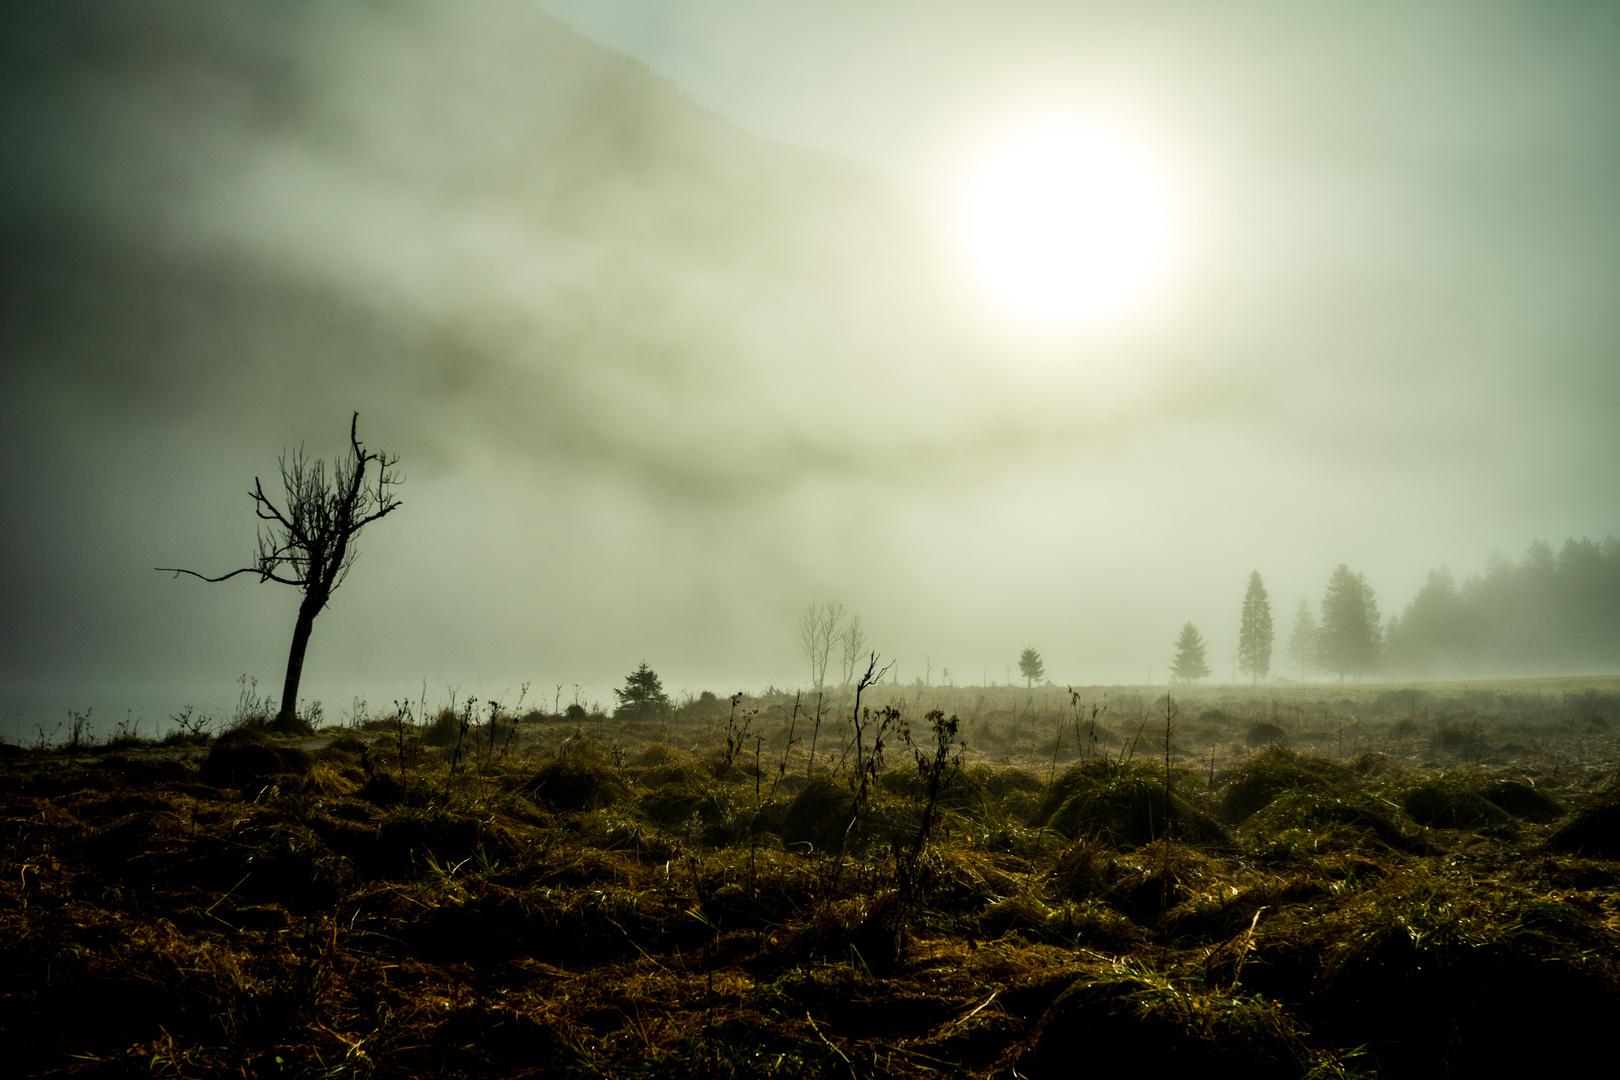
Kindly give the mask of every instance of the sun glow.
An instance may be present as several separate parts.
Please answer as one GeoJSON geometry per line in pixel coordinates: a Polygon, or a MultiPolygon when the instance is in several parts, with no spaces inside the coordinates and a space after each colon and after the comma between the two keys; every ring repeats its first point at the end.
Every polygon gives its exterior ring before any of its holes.
{"type": "Polygon", "coordinates": [[[1172,262],[1175,229],[1169,192],[1144,155],[1101,130],[1072,120],[1029,124],[983,149],[959,205],[958,231],[976,275],[1000,303],[1025,322],[1044,328],[1061,329],[1091,324],[1126,313],[1161,281],[1172,262]]]}

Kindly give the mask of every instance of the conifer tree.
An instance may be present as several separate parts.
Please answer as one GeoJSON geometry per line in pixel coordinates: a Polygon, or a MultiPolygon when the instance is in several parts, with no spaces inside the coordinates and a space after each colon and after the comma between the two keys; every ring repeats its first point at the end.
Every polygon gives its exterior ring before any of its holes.
{"type": "Polygon", "coordinates": [[[1171,668],[1172,677],[1178,681],[1191,682],[1209,675],[1211,671],[1207,664],[1205,643],[1195,626],[1188,621],[1175,644],[1176,652],[1171,668]]]}
{"type": "Polygon", "coordinates": [[[1360,677],[1375,670],[1378,665],[1382,634],[1381,618],[1372,590],[1362,574],[1350,572],[1344,563],[1332,573],[1321,607],[1322,615],[1318,638],[1318,665],[1321,669],[1339,674],[1341,680],[1348,675],[1360,677]]]}
{"type": "Polygon", "coordinates": [[[614,715],[619,718],[639,719],[657,715],[670,707],[670,700],[662,688],[660,679],[644,660],[638,668],[627,677],[625,688],[613,690],[618,703],[614,715]]]}
{"type": "Polygon", "coordinates": [[[1316,668],[1319,652],[1319,628],[1307,600],[1302,598],[1298,605],[1287,649],[1290,664],[1300,669],[1300,678],[1303,683],[1316,668]]]}
{"type": "Polygon", "coordinates": [[[1274,642],[1274,629],[1269,597],[1257,569],[1249,577],[1241,613],[1237,657],[1239,670],[1251,675],[1251,681],[1256,682],[1268,676],[1274,642]]]}
{"type": "Polygon", "coordinates": [[[1038,652],[1032,647],[1027,647],[1022,652],[1019,663],[1020,672],[1026,677],[1026,687],[1032,686],[1034,681],[1045,680],[1044,664],[1038,652]]]}

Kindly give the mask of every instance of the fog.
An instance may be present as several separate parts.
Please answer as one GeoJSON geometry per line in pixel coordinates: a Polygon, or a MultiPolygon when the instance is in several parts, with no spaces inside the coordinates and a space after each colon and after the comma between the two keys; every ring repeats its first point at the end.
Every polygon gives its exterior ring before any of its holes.
{"type": "Polygon", "coordinates": [[[975,4],[297,3],[109,2],[0,7],[0,230],[0,503],[4,508],[0,701],[14,723],[77,708],[156,719],[186,702],[228,710],[239,673],[278,689],[297,595],[278,585],[173,579],[157,565],[220,573],[250,561],[255,525],[246,492],[288,445],[338,455],[353,410],[367,444],[402,456],[404,508],[363,533],[356,569],[316,624],[301,693],[337,710],[452,687],[484,697],[532,693],[600,701],[644,658],[674,691],[759,689],[807,682],[795,624],[807,604],[833,598],[862,615],[870,643],[912,678],[1005,681],[1032,644],[1056,683],[1162,682],[1182,623],[1203,629],[1217,680],[1230,679],[1240,600],[1251,569],[1265,576],[1282,639],[1299,598],[1317,603],[1335,565],[1365,573],[1387,616],[1400,613],[1434,567],[1478,574],[1490,552],[1618,531],[1620,284],[1620,21],[1610,5],[975,4]],[[952,243],[945,207],[963,152],[1003,117],[1041,106],[1094,114],[1151,148],[1177,195],[1185,233],[1177,269],[1132,317],[1057,335],[1017,326],[987,300],[952,243]]]}

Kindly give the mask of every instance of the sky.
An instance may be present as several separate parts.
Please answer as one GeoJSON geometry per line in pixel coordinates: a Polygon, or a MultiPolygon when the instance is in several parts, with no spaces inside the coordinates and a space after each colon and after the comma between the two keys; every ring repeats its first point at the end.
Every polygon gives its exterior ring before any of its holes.
{"type": "Polygon", "coordinates": [[[356,569],[316,623],[302,693],[329,713],[421,693],[601,700],[643,659],[678,693],[804,684],[796,622],[808,603],[842,601],[904,680],[1003,681],[1032,644],[1058,684],[1162,682],[1182,623],[1202,628],[1218,678],[1228,677],[1247,574],[1264,575],[1280,629],[1341,562],[1367,575],[1386,615],[1398,613],[1434,566],[1476,574],[1491,551],[1620,532],[1620,307],[1620,13],[1608,4],[562,2],[234,7],[179,0],[73,3],[0,5],[0,119],[9,151],[0,167],[0,506],[4,506],[0,704],[13,728],[55,723],[69,708],[155,720],[187,703],[228,712],[241,674],[278,689],[297,597],[278,585],[172,578],[157,565],[223,573],[252,557],[252,478],[273,479],[284,447],[338,455],[353,411],[366,444],[402,456],[402,510],[363,533],[356,569]],[[1168,241],[1152,278],[1116,310],[1072,324],[1032,321],[1007,306],[965,237],[964,200],[1016,134],[1045,124],[1089,132],[1150,176],[1168,241]]]}

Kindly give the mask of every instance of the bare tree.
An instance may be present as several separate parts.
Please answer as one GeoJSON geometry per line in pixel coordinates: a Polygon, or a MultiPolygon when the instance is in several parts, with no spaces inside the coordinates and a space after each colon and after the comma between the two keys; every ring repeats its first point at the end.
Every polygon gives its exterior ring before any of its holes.
{"type": "Polygon", "coordinates": [[[358,553],[352,541],[364,526],[389,514],[401,505],[391,490],[405,479],[396,470],[399,456],[367,451],[357,437],[358,412],[351,419],[350,450],[346,458],[333,461],[330,476],[322,459],[307,457],[302,449],[283,453],[278,462],[285,494],[284,509],[271,501],[258,477],[250,494],[260,521],[256,563],[213,578],[181,568],[157,568],[166,572],[192,575],[209,582],[220,582],[241,574],[258,574],[260,582],[270,581],[295,586],[303,591],[289,654],[277,726],[295,725],[297,696],[305,654],[314,620],[346,577],[358,553]]]}
{"type": "Polygon", "coordinates": [[[825,682],[825,675],[833,642],[838,636],[838,629],[843,617],[843,605],[837,602],[827,602],[819,605],[812,603],[801,618],[799,628],[800,639],[809,665],[813,688],[820,692],[825,682]]]}
{"type": "Polygon", "coordinates": [[[859,661],[865,649],[866,641],[859,613],[851,615],[838,637],[841,648],[841,661],[842,685],[848,685],[856,677],[859,661]]]}

